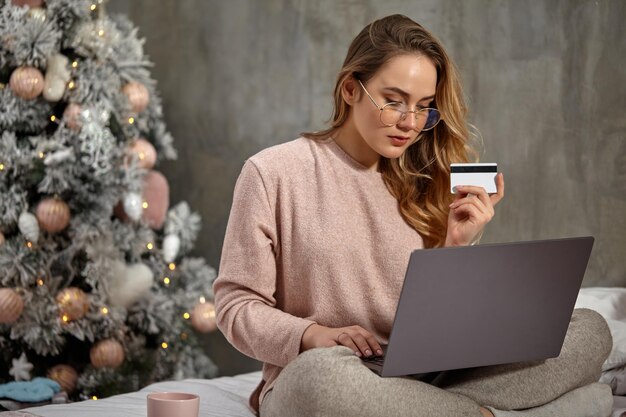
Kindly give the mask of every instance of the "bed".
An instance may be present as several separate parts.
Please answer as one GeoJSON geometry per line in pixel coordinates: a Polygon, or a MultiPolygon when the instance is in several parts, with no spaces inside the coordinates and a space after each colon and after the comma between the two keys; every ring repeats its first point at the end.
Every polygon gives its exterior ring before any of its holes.
{"type": "Polygon", "coordinates": [[[146,397],[149,392],[179,391],[198,394],[200,398],[200,417],[254,417],[253,413],[248,407],[248,397],[261,379],[261,371],[239,375],[234,377],[222,377],[209,380],[203,379],[190,379],[179,381],[169,381],[152,384],[136,392],[127,393],[103,399],[80,402],[69,404],[53,405],[24,409],[19,412],[10,412],[0,413],[1,417],[24,417],[29,416],[52,417],[145,417],[147,413],[146,397]]]}
{"type": "MultiPolygon", "coordinates": [[[[200,417],[254,417],[248,406],[248,397],[261,379],[261,372],[253,372],[232,377],[222,377],[210,380],[194,379],[161,382],[150,385],[138,391],[95,401],[87,401],[70,404],[52,405],[25,409],[18,412],[8,412],[0,413],[0,417],[80,417],[84,416],[95,417],[143,417],[147,416],[146,397],[149,392],[181,391],[198,394],[200,398],[200,417]]],[[[576,303],[576,307],[592,308],[604,316],[611,330],[614,342],[614,347],[603,367],[603,373],[600,381],[611,386],[615,395],[612,417],[626,417],[626,362],[626,288],[596,288],[582,288],[576,303]]]]}

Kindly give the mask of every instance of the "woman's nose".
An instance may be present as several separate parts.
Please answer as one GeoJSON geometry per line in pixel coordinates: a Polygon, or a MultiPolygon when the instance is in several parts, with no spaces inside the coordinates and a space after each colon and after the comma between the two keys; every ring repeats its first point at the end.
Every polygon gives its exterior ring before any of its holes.
{"type": "Polygon", "coordinates": [[[418,128],[416,118],[414,113],[406,113],[402,119],[398,122],[397,126],[403,130],[407,131],[410,130],[417,130],[418,128]]]}

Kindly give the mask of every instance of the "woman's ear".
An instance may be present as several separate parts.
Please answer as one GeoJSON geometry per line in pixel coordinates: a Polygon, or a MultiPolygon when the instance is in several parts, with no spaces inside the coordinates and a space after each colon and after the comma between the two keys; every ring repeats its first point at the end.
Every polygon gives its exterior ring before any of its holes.
{"type": "Polygon", "coordinates": [[[360,95],[359,92],[360,92],[358,82],[351,75],[350,77],[346,78],[342,85],[341,90],[342,96],[344,100],[347,104],[351,106],[358,101],[360,95]]]}

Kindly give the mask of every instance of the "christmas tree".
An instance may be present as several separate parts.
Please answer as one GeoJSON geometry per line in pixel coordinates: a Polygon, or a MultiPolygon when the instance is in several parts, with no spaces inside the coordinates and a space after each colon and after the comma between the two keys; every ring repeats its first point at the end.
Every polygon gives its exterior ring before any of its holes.
{"type": "Polygon", "coordinates": [[[153,166],[160,161],[177,157],[163,119],[162,108],[137,29],[123,16],[105,13],[105,0],[0,0],[0,383],[43,375],[55,380],[76,399],[99,397],[138,389],[156,380],[215,376],[216,367],[199,346],[198,333],[216,329],[211,286],[216,273],[203,259],[189,256],[200,227],[200,219],[183,201],[170,209],[168,182],[153,166]]]}

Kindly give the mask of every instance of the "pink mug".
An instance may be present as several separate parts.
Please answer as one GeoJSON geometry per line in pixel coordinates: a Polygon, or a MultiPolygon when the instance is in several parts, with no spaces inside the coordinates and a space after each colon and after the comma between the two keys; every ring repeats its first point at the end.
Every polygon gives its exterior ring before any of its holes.
{"type": "Polygon", "coordinates": [[[147,417],[198,417],[199,411],[199,397],[193,394],[178,392],[160,392],[147,395],[147,417]]]}

